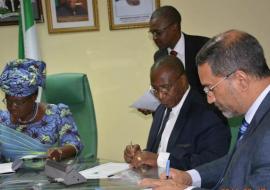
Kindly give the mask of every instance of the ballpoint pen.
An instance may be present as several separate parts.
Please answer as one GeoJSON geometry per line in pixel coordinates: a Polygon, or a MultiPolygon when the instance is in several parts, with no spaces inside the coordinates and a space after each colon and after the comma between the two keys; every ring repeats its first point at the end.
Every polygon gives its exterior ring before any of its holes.
{"type": "Polygon", "coordinates": [[[166,179],[169,179],[170,169],[170,160],[168,159],[166,163],[166,179]]]}

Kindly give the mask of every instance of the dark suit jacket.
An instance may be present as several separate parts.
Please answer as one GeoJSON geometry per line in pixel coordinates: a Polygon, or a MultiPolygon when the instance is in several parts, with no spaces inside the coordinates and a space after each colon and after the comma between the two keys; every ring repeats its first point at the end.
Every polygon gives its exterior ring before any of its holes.
{"type": "Polygon", "coordinates": [[[218,179],[222,172],[227,166],[227,170],[225,172],[223,182],[218,187],[218,189],[263,189],[270,189],[270,94],[269,92],[259,107],[251,122],[249,127],[244,135],[242,139],[238,144],[236,148],[231,154],[224,157],[218,160],[204,165],[195,169],[200,173],[202,180],[202,187],[213,187],[214,184],[216,184],[218,179]]]}
{"type": "MultiPolygon", "coordinates": [[[[198,89],[203,93],[202,88],[198,75],[198,73],[195,59],[196,55],[201,48],[209,39],[210,38],[200,36],[196,36],[184,34],[185,42],[185,68],[187,77],[190,85],[198,89]]],[[[161,49],[154,53],[154,61],[156,61],[162,57],[168,55],[168,53],[167,49],[161,49]]]]}
{"type": "MultiPolygon", "coordinates": [[[[223,156],[228,152],[231,138],[229,127],[227,125],[227,121],[222,119],[213,111],[199,92],[191,88],[180,111],[168,143],[167,150],[170,154],[170,162],[172,167],[175,168],[186,170],[202,164],[216,159],[223,156]]],[[[156,110],[151,128],[149,134],[146,150],[153,152],[153,145],[159,129],[166,108],[162,104],[156,110]]]]}

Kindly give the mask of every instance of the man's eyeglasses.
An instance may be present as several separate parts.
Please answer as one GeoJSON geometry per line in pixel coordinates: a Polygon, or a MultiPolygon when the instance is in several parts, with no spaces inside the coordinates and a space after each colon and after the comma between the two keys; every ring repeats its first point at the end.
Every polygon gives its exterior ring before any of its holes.
{"type": "Polygon", "coordinates": [[[203,91],[204,91],[206,95],[211,96],[215,95],[213,93],[214,88],[215,88],[221,83],[225,80],[229,78],[234,72],[232,72],[230,73],[217,82],[217,83],[210,87],[209,86],[205,86],[203,89],[203,91]]]}
{"type": "Polygon", "coordinates": [[[27,98],[23,100],[17,101],[8,101],[7,98],[4,98],[2,101],[5,105],[10,106],[20,107],[21,106],[25,104],[30,98],[27,98]]]}
{"type": "Polygon", "coordinates": [[[175,23],[171,23],[169,24],[165,27],[164,27],[160,29],[150,31],[152,30],[150,30],[149,33],[151,33],[153,37],[158,37],[162,35],[170,26],[174,24],[175,23]]]}
{"type": "Polygon", "coordinates": [[[177,84],[178,79],[182,76],[182,74],[177,77],[177,78],[173,83],[169,84],[162,85],[156,88],[155,88],[151,86],[150,87],[150,94],[151,92],[154,96],[158,96],[159,93],[161,93],[165,95],[168,95],[170,91],[173,87],[176,83],[177,84]]]}

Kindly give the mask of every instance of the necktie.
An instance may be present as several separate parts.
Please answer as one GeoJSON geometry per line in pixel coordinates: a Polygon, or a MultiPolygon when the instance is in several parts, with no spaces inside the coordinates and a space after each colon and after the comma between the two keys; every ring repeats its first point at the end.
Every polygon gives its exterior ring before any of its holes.
{"type": "Polygon", "coordinates": [[[241,140],[249,125],[249,122],[248,124],[244,118],[242,121],[242,124],[239,130],[238,134],[237,141],[240,141],[241,140]]]}
{"type": "MultiPolygon", "coordinates": [[[[231,154],[224,170],[222,173],[221,177],[220,178],[214,188],[211,189],[215,190],[218,189],[218,188],[222,183],[224,179],[224,177],[226,173],[232,159],[234,152],[235,151],[237,146],[236,146],[231,154]]],[[[238,133],[237,142],[238,142],[242,139],[244,134],[248,128],[249,127],[249,123],[247,123],[247,120],[246,122],[245,117],[242,121],[242,124],[240,128],[238,133]]]]}
{"type": "Polygon", "coordinates": [[[166,125],[167,121],[168,121],[171,110],[171,108],[167,108],[166,114],[162,121],[161,126],[160,126],[158,134],[155,140],[155,141],[152,151],[156,153],[158,150],[158,149],[162,135],[166,125]]]}
{"type": "Polygon", "coordinates": [[[177,52],[173,50],[171,50],[170,53],[170,55],[177,56],[177,52]]]}

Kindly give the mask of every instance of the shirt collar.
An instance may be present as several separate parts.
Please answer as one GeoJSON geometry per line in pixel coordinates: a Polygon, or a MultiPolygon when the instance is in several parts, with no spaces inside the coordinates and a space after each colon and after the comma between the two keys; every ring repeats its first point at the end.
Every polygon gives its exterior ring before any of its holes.
{"type": "Polygon", "coordinates": [[[188,88],[181,99],[177,105],[172,108],[171,114],[174,114],[172,115],[177,116],[179,113],[183,105],[190,90],[190,85],[188,88]]]}
{"type": "Polygon", "coordinates": [[[185,42],[184,35],[185,34],[181,33],[181,36],[174,48],[174,49],[169,48],[167,49],[169,53],[172,49],[173,50],[176,51],[178,54],[183,55],[185,54],[185,42]]]}
{"type": "Polygon", "coordinates": [[[248,121],[246,122],[250,124],[258,108],[262,102],[263,100],[266,96],[270,90],[270,86],[269,84],[257,98],[250,107],[245,115],[245,120],[248,121]]]}

